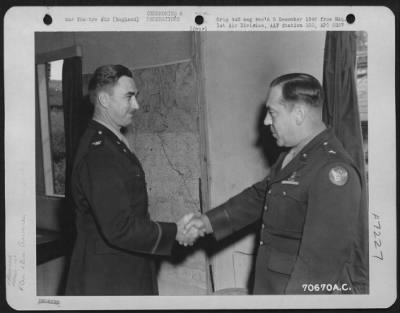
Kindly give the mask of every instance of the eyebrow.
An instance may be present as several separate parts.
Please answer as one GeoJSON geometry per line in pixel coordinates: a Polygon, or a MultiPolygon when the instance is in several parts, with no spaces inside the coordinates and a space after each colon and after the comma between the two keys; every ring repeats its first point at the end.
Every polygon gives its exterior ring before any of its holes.
{"type": "Polygon", "coordinates": [[[132,91],[128,92],[125,94],[128,96],[137,96],[139,93],[139,91],[134,92],[132,91]]]}

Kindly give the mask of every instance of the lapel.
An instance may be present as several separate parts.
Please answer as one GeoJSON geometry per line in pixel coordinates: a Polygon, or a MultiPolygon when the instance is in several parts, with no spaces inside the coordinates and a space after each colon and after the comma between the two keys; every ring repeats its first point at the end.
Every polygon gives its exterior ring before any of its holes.
{"type": "Polygon", "coordinates": [[[271,168],[271,177],[270,184],[286,179],[284,178],[290,177],[293,173],[298,171],[306,165],[308,161],[309,157],[313,150],[317,147],[324,141],[328,140],[332,135],[332,131],[329,127],[315,137],[306,145],[303,148],[282,170],[281,167],[284,158],[288,152],[282,154],[274,165],[272,170],[271,168]]]}
{"type": "Polygon", "coordinates": [[[303,156],[304,155],[299,153],[294,159],[292,159],[282,170],[281,167],[284,158],[287,154],[287,152],[282,155],[281,161],[275,165],[277,165],[274,172],[275,176],[271,176],[270,184],[275,183],[275,182],[284,180],[286,178],[291,177],[294,172],[298,171],[307,164],[307,158],[303,156]]]}
{"type": "Polygon", "coordinates": [[[276,161],[271,168],[270,173],[270,182],[272,182],[277,177],[281,170],[281,166],[284,159],[287,153],[283,152],[284,153],[281,153],[276,161]]]}

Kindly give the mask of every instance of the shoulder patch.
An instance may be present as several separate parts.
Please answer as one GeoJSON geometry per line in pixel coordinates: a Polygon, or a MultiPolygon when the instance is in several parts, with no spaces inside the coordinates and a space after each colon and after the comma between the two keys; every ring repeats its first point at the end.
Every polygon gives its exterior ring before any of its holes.
{"type": "Polygon", "coordinates": [[[345,185],[348,180],[349,173],[348,172],[344,167],[340,166],[336,166],[336,167],[331,168],[329,172],[329,178],[332,183],[336,185],[341,186],[345,185]]]}

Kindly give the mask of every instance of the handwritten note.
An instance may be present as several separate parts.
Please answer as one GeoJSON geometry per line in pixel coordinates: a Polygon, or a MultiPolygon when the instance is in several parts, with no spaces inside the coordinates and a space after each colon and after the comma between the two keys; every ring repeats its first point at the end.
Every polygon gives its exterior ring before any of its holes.
{"type": "Polygon", "coordinates": [[[380,216],[374,213],[372,213],[373,221],[373,237],[375,250],[371,257],[373,257],[383,261],[384,258],[382,248],[382,228],[380,220],[380,216]]]}
{"type": "Polygon", "coordinates": [[[25,232],[26,224],[26,217],[25,215],[21,218],[20,225],[20,231],[17,238],[17,247],[19,248],[16,254],[7,254],[7,271],[6,276],[7,286],[15,288],[23,292],[25,288],[25,276],[26,258],[26,254],[25,250],[26,246],[25,240],[26,230],[25,232]]]}

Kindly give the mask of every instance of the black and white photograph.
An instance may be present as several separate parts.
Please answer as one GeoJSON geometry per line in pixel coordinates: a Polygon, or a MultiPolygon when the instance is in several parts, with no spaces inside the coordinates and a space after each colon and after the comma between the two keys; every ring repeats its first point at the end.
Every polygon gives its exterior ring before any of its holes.
{"type": "Polygon", "coordinates": [[[93,11],[72,7],[67,10],[37,7],[27,19],[27,40],[11,41],[14,21],[27,15],[23,7],[10,13],[5,28],[6,125],[5,129],[6,183],[6,280],[8,304],[17,309],[179,309],[354,308],[389,307],[395,299],[396,291],[394,70],[389,66],[394,59],[394,25],[385,9],[373,11],[382,18],[373,26],[370,9],[338,7],[327,13],[317,8],[233,8],[229,12],[210,7],[98,8],[93,11]],[[9,67],[16,66],[26,77],[22,91],[9,67]],[[379,155],[390,148],[383,163],[379,155]],[[12,145],[23,140],[25,147],[12,145]]]}

